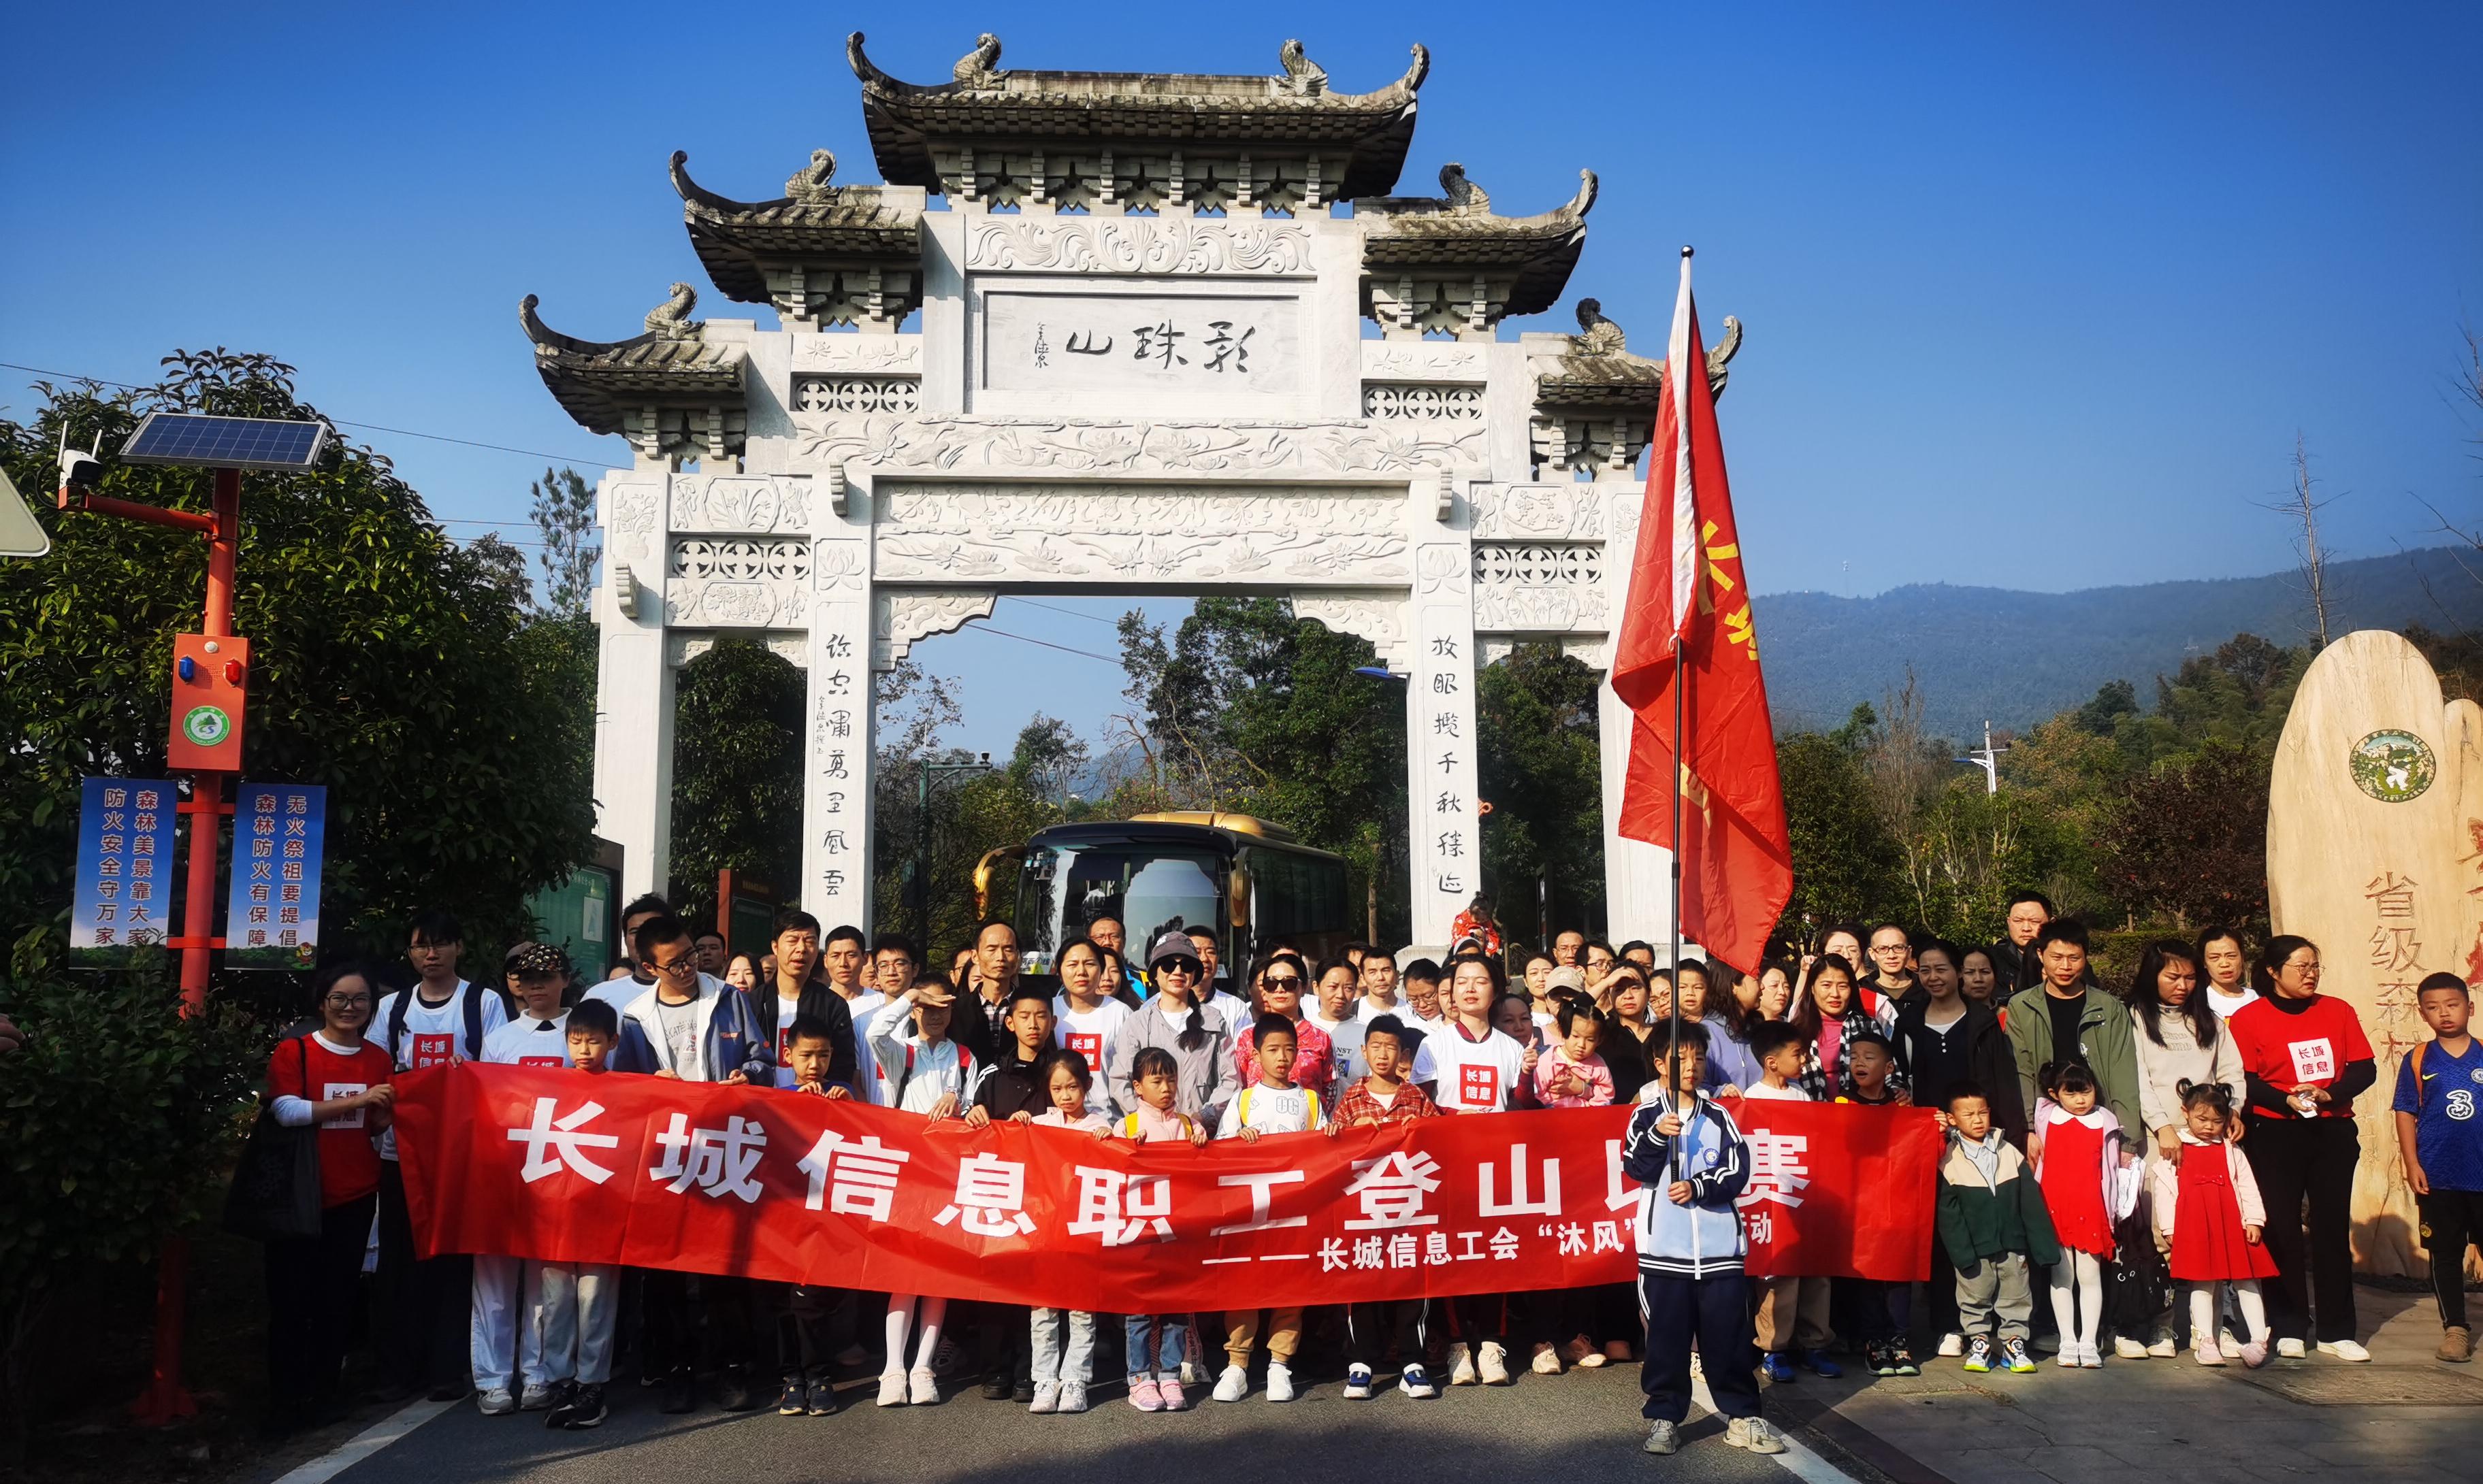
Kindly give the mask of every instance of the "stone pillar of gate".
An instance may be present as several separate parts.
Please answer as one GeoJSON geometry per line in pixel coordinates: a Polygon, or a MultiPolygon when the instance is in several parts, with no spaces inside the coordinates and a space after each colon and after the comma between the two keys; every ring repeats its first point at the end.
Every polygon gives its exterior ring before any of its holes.
{"type": "Polygon", "coordinates": [[[594,780],[598,834],[624,847],[621,889],[625,899],[665,888],[668,878],[675,700],[674,673],[667,661],[662,592],[668,475],[661,469],[609,472],[600,488],[601,521],[606,536],[604,577],[593,599],[600,637],[594,780]]]}
{"type": "Polygon", "coordinates": [[[1451,923],[1482,884],[1474,692],[1479,672],[1472,603],[1471,547],[1462,533],[1437,532],[1438,539],[1418,542],[1408,648],[1407,742],[1411,941],[1435,946],[1449,943],[1451,923]]]}
{"type": "Polygon", "coordinates": [[[813,594],[807,637],[803,877],[797,901],[830,929],[848,924],[872,934],[874,708],[872,680],[873,607],[868,498],[859,498],[841,515],[823,500],[814,513],[817,525],[812,553],[813,594]]]}
{"type": "MultiPolygon", "coordinates": [[[[1615,945],[1639,938],[1657,945],[1659,961],[1664,957],[1671,929],[1670,852],[1650,844],[1622,836],[1618,830],[1633,731],[1633,713],[1612,688],[1608,671],[1598,678],[1598,702],[1608,934],[1615,945]]],[[[1560,922],[1556,927],[1585,926],[1560,922]]]]}

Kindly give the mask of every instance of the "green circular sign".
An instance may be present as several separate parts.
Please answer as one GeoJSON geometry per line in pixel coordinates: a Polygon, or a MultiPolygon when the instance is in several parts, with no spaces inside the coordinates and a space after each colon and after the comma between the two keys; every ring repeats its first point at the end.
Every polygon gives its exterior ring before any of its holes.
{"type": "Polygon", "coordinates": [[[2386,803],[2406,803],[2422,795],[2436,779],[2436,756],[2427,743],[2414,733],[2398,729],[2379,729],[2363,737],[2350,750],[2349,765],[2356,783],[2370,797],[2386,803]]]}
{"type": "Polygon", "coordinates": [[[211,748],[225,741],[231,732],[230,719],[225,711],[214,705],[200,705],[190,710],[182,720],[182,732],[192,744],[211,748]]]}

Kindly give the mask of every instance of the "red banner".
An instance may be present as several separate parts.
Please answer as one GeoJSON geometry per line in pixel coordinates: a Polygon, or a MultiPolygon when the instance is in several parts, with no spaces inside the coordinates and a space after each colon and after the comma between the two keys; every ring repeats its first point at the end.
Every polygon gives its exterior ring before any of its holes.
{"type": "MultiPolygon", "coordinates": [[[[1056,1128],[1004,1123],[982,1129],[847,1101],[639,1076],[466,1063],[400,1075],[394,1115],[411,1215],[421,1249],[754,1276],[842,1287],[1122,1312],[1224,1309],[1243,1295],[1265,1306],[1566,1287],[1634,1281],[1637,1187],[1618,1172],[1629,1107],[1441,1118],[1406,1125],[1187,1146],[1132,1144],[1056,1128]]],[[[1927,1112],[1757,1101],[1734,1107],[1752,1145],[1753,1182],[1743,1198],[1754,1270],[1913,1279],[1927,1269],[1938,1133],[1927,1112]]]]}

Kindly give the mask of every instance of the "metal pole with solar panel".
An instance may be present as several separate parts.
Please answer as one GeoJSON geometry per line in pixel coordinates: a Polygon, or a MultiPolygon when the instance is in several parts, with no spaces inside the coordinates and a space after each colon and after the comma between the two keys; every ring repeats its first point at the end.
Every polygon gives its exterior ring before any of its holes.
{"type": "MultiPolygon", "coordinates": [[[[215,478],[210,513],[173,510],[93,493],[103,466],[93,454],[63,448],[58,507],[118,517],[200,534],[209,542],[202,632],[174,636],[168,768],[191,774],[193,793],[178,810],[190,820],[180,934],[165,943],[180,952],[183,1015],[200,1015],[205,1008],[213,950],[226,944],[213,934],[217,866],[227,779],[238,776],[250,674],[250,642],[233,633],[233,602],[242,473],[246,471],[304,471],[315,466],[334,435],[322,422],[216,416],[156,411],[145,417],[120,452],[122,463],[211,469],[215,478]]],[[[187,1243],[169,1236],[159,1256],[153,1374],[148,1391],[133,1409],[143,1419],[159,1424],[196,1412],[179,1373],[187,1243]]]]}

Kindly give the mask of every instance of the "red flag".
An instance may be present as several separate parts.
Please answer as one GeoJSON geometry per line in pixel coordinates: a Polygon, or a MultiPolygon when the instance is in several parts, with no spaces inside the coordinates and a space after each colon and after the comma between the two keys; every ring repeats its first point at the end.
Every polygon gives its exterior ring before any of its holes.
{"type": "Polygon", "coordinates": [[[1614,662],[1613,686],[1635,716],[1619,834],[1678,851],[1682,883],[1679,910],[1684,935],[1735,967],[1756,970],[1769,934],[1791,896],[1792,873],[1788,832],[1748,586],[1744,574],[1685,252],[1664,386],[1652,441],[1646,499],[1614,662]],[[1675,768],[1675,646],[1682,661],[1684,744],[1675,768]],[[1682,839],[1671,838],[1675,787],[1681,792],[1682,839]]]}

